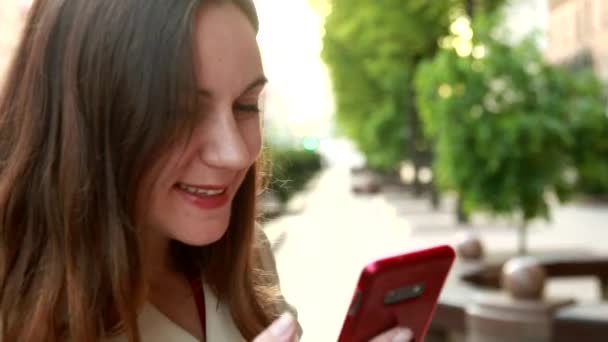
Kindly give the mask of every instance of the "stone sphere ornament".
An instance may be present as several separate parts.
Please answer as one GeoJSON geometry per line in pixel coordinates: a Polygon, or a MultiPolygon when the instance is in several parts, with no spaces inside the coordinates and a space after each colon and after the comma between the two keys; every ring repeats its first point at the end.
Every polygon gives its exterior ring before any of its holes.
{"type": "Polygon", "coordinates": [[[483,246],[479,237],[475,232],[471,231],[463,231],[458,238],[455,248],[458,256],[466,260],[479,260],[483,257],[484,253],[483,246]]]}
{"type": "Polygon", "coordinates": [[[544,267],[538,261],[531,257],[517,257],[508,261],[503,265],[501,277],[502,286],[513,298],[530,300],[541,299],[543,295],[544,287],[547,276],[544,267]]]}

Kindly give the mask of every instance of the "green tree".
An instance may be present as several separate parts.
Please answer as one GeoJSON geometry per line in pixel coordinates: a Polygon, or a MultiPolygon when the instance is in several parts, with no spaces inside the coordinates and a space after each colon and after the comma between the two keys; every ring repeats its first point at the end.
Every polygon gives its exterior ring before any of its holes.
{"type": "Polygon", "coordinates": [[[322,162],[320,154],[315,151],[310,151],[299,148],[274,146],[270,146],[267,150],[267,157],[270,161],[271,168],[268,170],[271,176],[268,180],[268,190],[275,195],[280,202],[284,204],[298,192],[304,189],[307,184],[322,168],[322,162]]]}
{"type": "Polygon", "coordinates": [[[560,77],[560,81],[565,83],[563,97],[567,100],[571,123],[575,138],[575,147],[573,154],[576,165],[577,187],[582,193],[594,196],[606,196],[608,192],[608,113],[606,107],[601,105],[598,100],[604,98],[604,88],[591,69],[575,72],[575,77],[560,77]]]}
{"type": "Polygon", "coordinates": [[[446,33],[450,21],[449,13],[456,1],[394,0],[374,1],[352,0],[333,0],[331,4],[331,13],[326,17],[323,56],[329,67],[335,93],[337,109],[336,116],[339,127],[347,136],[353,139],[372,167],[387,169],[396,168],[408,155],[408,146],[421,145],[411,142],[412,130],[408,125],[412,120],[410,115],[413,106],[411,80],[416,63],[424,56],[432,55],[437,48],[437,39],[446,33]]]}
{"type": "Polygon", "coordinates": [[[459,36],[446,37],[442,44],[446,47],[435,58],[422,64],[416,76],[417,100],[426,134],[435,140],[435,173],[442,187],[453,190],[459,195],[466,211],[483,210],[498,215],[516,216],[521,221],[519,251],[526,254],[526,227],[531,220],[538,217],[549,218],[550,211],[547,195],[554,194],[563,202],[576,186],[576,171],[580,163],[575,151],[587,148],[597,142],[598,132],[592,142],[582,144],[576,143],[581,131],[588,131],[602,116],[603,104],[596,92],[588,92],[600,82],[581,74],[573,74],[545,63],[534,42],[530,39],[514,46],[507,44],[496,38],[496,18],[479,18],[474,38],[459,36]]]}
{"type": "MultiPolygon", "coordinates": [[[[414,0],[403,1],[399,0],[366,1],[360,0],[332,0],[331,10],[326,18],[323,57],[329,67],[335,93],[337,124],[341,132],[353,140],[366,157],[369,166],[386,170],[396,170],[402,161],[409,160],[414,165],[415,175],[414,187],[415,193],[420,194],[422,190],[418,175],[419,168],[431,164],[432,156],[429,142],[422,133],[413,85],[413,76],[418,64],[425,59],[430,58],[438,51],[438,40],[447,34],[453,19],[466,11],[492,11],[505,0],[444,0],[440,1],[414,0]]],[[[319,8],[319,0],[309,0],[319,8]]],[[[432,204],[437,205],[438,201],[434,200],[432,204]]]]}
{"type": "Polygon", "coordinates": [[[584,194],[592,196],[599,196],[605,198],[608,193],[608,107],[601,107],[597,99],[606,100],[607,90],[598,78],[593,69],[593,59],[589,51],[583,51],[567,63],[563,65],[565,73],[556,74],[553,81],[561,85],[558,92],[567,105],[563,108],[569,113],[569,117],[575,138],[575,144],[573,155],[576,165],[576,172],[575,176],[577,180],[577,190],[584,194]]]}

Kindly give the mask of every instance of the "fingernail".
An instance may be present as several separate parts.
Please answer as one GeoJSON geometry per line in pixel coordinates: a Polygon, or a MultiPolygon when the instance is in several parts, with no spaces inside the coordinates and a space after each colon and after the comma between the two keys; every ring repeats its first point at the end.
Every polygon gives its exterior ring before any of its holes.
{"type": "Polygon", "coordinates": [[[271,334],[276,337],[284,337],[288,334],[293,330],[295,321],[293,317],[290,313],[285,313],[271,325],[270,330],[271,334]]]}
{"type": "Polygon", "coordinates": [[[393,337],[392,342],[410,342],[413,338],[413,334],[411,330],[406,328],[400,328],[395,336],[393,337]]]}

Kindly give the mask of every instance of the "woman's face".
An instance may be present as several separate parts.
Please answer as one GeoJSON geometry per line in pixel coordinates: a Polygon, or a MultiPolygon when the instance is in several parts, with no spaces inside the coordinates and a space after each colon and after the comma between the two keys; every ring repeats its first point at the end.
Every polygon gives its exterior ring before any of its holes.
{"type": "Polygon", "coordinates": [[[190,245],[203,245],[211,243],[222,237],[229,225],[232,202],[247,172],[259,156],[261,145],[261,125],[258,100],[265,83],[260,55],[253,27],[239,8],[231,4],[203,6],[196,17],[194,42],[196,79],[200,98],[200,119],[191,136],[187,135],[162,160],[162,165],[143,180],[144,188],[138,202],[140,220],[144,225],[144,231],[162,239],[174,239],[190,245]]]}

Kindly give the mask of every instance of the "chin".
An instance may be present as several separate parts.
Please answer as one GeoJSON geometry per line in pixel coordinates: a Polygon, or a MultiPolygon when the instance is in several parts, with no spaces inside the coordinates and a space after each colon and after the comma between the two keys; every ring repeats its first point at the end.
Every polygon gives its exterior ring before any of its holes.
{"type": "Polygon", "coordinates": [[[205,225],[203,229],[199,226],[195,229],[190,229],[186,232],[179,234],[179,233],[174,235],[174,239],[184,244],[198,247],[208,245],[216,242],[222,238],[225,234],[228,228],[228,223],[224,224],[215,224],[205,225]]]}

